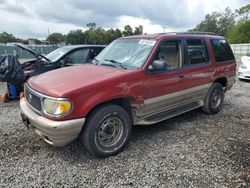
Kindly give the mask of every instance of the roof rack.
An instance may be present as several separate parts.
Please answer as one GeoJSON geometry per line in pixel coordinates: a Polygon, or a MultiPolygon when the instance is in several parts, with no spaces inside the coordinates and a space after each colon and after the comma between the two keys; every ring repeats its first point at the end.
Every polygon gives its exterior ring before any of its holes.
{"type": "Polygon", "coordinates": [[[193,32],[175,32],[161,33],[159,34],[169,34],[182,35],[186,35],[184,34],[191,35],[218,35],[216,33],[212,32],[201,32],[193,31],[195,32],[191,31],[193,32]]]}

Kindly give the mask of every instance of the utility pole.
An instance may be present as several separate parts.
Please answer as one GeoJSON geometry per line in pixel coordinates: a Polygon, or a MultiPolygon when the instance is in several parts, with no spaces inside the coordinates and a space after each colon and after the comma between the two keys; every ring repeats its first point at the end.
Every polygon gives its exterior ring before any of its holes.
{"type": "Polygon", "coordinates": [[[166,26],[161,27],[163,28],[163,32],[164,34],[167,28],[166,26]]]}
{"type": "MultiPolygon", "coordinates": [[[[48,37],[50,35],[49,26],[48,28],[48,37]]],[[[50,41],[48,39],[49,44],[50,46],[50,41]]]]}

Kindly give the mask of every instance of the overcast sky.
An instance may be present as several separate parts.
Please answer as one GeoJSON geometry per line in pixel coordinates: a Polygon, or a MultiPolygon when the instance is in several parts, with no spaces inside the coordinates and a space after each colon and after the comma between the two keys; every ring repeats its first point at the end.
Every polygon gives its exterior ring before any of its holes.
{"type": "Polygon", "coordinates": [[[0,33],[4,31],[14,34],[17,37],[25,39],[30,38],[36,38],[43,39],[47,37],[49,33],[59,32],[65,34],[66,34],[71,30],[81,29],[86,30],[86,24],[93,22],[104,29],[117,28],[123,30],[123,27],[128,24],[133,27],[143,25],[144,32],[149,33],[154,33],[163,32],[163,27],[167,27],[165,31],[186,31],[186,30],[194,27],[203,20],[205,15],[214,11],[224,11],[227,6],[233,11],[250,3],[250,0],[163,0],[78,0],[0,0],[0,33]]]}

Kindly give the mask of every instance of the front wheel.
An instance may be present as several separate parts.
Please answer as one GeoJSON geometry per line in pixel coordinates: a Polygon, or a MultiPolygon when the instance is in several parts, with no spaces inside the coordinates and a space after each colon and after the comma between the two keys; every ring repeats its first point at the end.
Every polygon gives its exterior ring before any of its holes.
{"type": "Polygon", "coordinates": [[[85,125],[82,133],[80,139],[88,150],[96,156],[105,157],[116,154],[123,150],[128,142],[132,129],[132,124],[131,119],[127,111],[123,108],[119,106],[115,105],[103,105],[94,110],[87,119],[86,125],[85,125]]]}
{"type": "Polygon", "coordinates": [[[204,106],[202,107],[202,111],[208,114],[214,114],[219,112],[223,103],[224,99],[224,93],[223,86],[219,83],[213,83],[208,92],[205,98],[204,102],[204,106]]]}

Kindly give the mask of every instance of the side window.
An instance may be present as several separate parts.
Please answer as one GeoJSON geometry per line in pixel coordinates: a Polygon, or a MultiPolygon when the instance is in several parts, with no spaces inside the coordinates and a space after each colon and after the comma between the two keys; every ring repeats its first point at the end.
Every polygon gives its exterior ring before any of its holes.
{"type": "Polygon", "coordinates": [[[66,57],[66,63],[69,64],[82,64],[86,62],[88,55],[89,49],[79,49],[81,50],[77,50],[70,54],[66,57]]]}
{"type": "Polygon", "coordinates": [[[214,53],[216,61],[216,62],[220,62],[225,61],[232,60],[236,59],[234,57],[234,55],[229,45],[225,39],[212,39],[210,40],[211,42],[214,53]]]}
{"type": "Polygon", "coordinates": [[[94,47],[96,48],[91,48],[89,52],[88,61],[90,61],[94,59],[102,50],[104,48],[98,47],[94,47]]]}
{"type": "Polygon", "coordinates": [[[207,47],[205,41],[202,39],[188,39],[187,41],[186,39],[187,47],[187,58],[185,62],[185,65],[198,65],[208,63],[209,61],[207,47]]]}
{"type": "Polygon", "coordinates": [[[161,43],[154,57],[154,61],[157,60],[164,62],[164,70],[171,70],[176,69],[180,67],[181,51],[181,42],[179,41],[166,41],[162,43],[161,43]]]}

